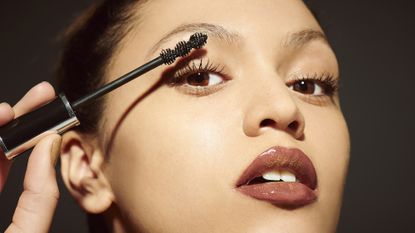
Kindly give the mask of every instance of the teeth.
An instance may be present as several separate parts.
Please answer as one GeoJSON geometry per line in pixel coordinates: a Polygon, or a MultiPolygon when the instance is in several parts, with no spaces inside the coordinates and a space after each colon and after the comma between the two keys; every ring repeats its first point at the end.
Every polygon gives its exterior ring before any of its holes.
{"type": "Polygon", "coordinates": [[[285,182],[295,182],[296,180],[296,179],[295,175],[288,171],[282,171],[281,174],[281,179],[285,182]]]}
{"type": "Polygon", "coordinates": [[[281,179],[281,175],[280,172],[275,170],[276,171],[270,171],[263,174],[262,177],[263,179],[273,181],[279,181],[281,179]]]}
{"type": "Polygon", "coordinates": [[[262,175],[262,178],[266,180],[273,181],[294,182],[297,182],[296,176],[292,173],[288,171],[282,170],[284,171],[273,170],[268,172],[267,172],[262,175]]]}

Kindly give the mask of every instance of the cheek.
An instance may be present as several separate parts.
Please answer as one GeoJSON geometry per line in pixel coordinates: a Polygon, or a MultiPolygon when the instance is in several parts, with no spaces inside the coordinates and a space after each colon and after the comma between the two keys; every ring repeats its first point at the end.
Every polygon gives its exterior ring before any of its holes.
{"type": "MultiPolygon", "coordinates": [[[[326,113],[323,112],[320,116],[320,120],[312,121],[313,123],[312,127],[315,134],[310,140],[310,143],[314,145],[320,145],[318,149],[321,156],[322,154],[321,163],[319,163],[321,172],[323,172],[328,181],[330,182],[329,187],[336,187],[343,188],[343,181],[346,175],[349,160],[350,144],[347,126],[343,116],[340,111],[332,109],[328,109],[326,113]]],[[[313,116],[318,117],[318,113],[313,116]]]]}
{"type": "Polygon", "coordinates": [[[342,176],[348,164],[350,144],[348,131],[346,123],[341,111],[334,107],[326,107],[322,108],[314,106],[311,106],[304,112],[306,125],[305,132],[307,145],[311,146],[316,159],[320,167],[319,169],[323,171],[334,175],[338,174],[342,176]]]}
{"type": "Polygon", "coordinates": [[[306,123],[305,140],[310,151],[313,156],[313,161],[317,171],[319,187],[319,198],[325,202],[323,206],[329,207],[324,211],[328,217],[333,216],[337,216],[340,209],[344,183],[346,176],[348,166],[350,149],[348,129],[342,113],[334,107],[322,108],[312,107],[305,112],[306,123]]]}
{"type": "MultiPolygon", "coordinates": [[[[228,118],[222,118],[220,108],[207,109],[203,104],[189,108],[189,104],[183,106],[163,97],[157,98],[153,97],[141,103],[130,113],[122,124],[116,138],[111,154],[111,165],[109,169],[111,183],[121,208],[130,211],[135,218],[150,224],[158,224],[154,219],[155,211],[162,210],[164,216],[169,216],[169,221],[174,221],[173,215],[184,219],[187,213],[191,214],[191,209],[203,209],[207,212],[206,207],[213,206],[216,194],[210,195],[209,192],[216,192],[223,189],[224,181],[219,179],[220,174],[217,170],[226,153],[224,145],[232,144],[231,138],[224,135],[230,135],[228,118]],[[145,213],[141,217],[139,213],[145,213]],[[176,215],[180,212],[181,216],[176,215]]],[[[191,219],[192,215],[185,218],[191,219]]]]}

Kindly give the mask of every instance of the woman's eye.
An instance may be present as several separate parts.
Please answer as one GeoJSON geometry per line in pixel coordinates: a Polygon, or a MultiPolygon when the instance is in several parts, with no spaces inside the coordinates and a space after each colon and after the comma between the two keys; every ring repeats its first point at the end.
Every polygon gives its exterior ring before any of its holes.
{"type": "Polygon", "coordinates": [[[290,88],[295,91],[298,92],[303,93],[301,94],[320,96],[325,95],[325,92],[323,87],[322,86],[322,85],[315,81],[311,80],[300,80],[296,82],[292,84],[291,84],[290,88]]]}
{"type": "Polygon", "coordinates": [[[224,82],[224,79],[218,74],[211,72],[198,72],[193,74],[192,74],[187,77],[186,76],[185,82],[187,85],[201,87],[213,86],[221,83],[224,82]]]}
{"type": "Polygon", "coordinates": [[[216,65],[207,60],[207,62],[200,60],[199,62],[193,61],[188,64],[183,68],[176,71],[171,80],[169,80],[169,86],[175,87],[179,91],[183,93],[188,95],[199,96],[206,96],[214,93],[225,87],[225,83],[230,80],[229,76],[224,72],[224,66],[220,65],[216,65]]]}

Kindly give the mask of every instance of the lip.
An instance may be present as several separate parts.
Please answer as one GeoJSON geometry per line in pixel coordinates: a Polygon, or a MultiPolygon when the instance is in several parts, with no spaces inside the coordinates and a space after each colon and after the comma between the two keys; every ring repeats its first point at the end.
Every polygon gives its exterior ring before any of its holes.
{"type": "Polygon", "coordinates": [[[312,162],[304,152],[296,148],[288,148],[276,146],[261,153],[245,170],[236,183],[236,189],[242,193],[253,198],[267,202],[283,208],[296,208],[310,204],[317,199],[317,177],[315,169],[312,162]],[[299,182],[267,182],[256,184],[250,184],[248,183],[257,177],[261,177],[262,174],[271,170],[287,170],[294,174],[299,182]]]}

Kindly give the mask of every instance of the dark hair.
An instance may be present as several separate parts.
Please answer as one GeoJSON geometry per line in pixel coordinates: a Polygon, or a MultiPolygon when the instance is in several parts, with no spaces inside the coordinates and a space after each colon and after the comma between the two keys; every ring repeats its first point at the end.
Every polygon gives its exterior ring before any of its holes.
{"type": "MultiPolygon", "coordinates": [[[[73,101],[86,94],[91,92],[101,86],[105,81],[106,70],[112,56],[117,49],[121,41],[133,26],[134,11],[131,9],[136,9],[137,4],[144,2],[139,0],[103,0],[94,4],[78,17],[62,36],[63,48],[57,70],[56,74],[57,78],[58,90],[66,95],[69,101],[73,101]]],[[[92,134],[97,132],[104,105],[104,99],[101,98],[77,111],[77,115],[82,123],[76,130],[83,133],[92,134]]]]}
{"type": "MultiPolygon", "coordinates": [[[[106,71],[112,56],[125,36],[131,29],[136,21],[134,18],[134,11],[144,0],[104,0],[94,4],[78,17],[63,35],[63,48],[60,61],[56,72],[58,88],[59,92],[63,92],[71,102],[80,97],[95,90],[105,82],[106,71]]],[[[76,130],[82,133],[89,134],[94,134],[98,132],[99,124],[104,107],[104,99],[101,98],[77,111],[77,115],[82,123],[76,130]]],[[[96,215],[88,214],[88,222],[90,233],[103,233],[111,231],[106,223],[103,215],[96,215]]]]}

